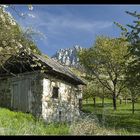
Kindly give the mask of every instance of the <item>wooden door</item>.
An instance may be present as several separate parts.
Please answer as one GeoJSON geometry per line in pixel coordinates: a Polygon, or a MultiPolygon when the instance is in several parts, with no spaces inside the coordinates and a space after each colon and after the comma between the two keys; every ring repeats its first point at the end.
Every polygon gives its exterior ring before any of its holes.
{"type": "Polygon", "coordinates": [[[25,112],[29,112],[29,102],[30,86],[30,79],[25,79],[21,80],[13,82],[12,91],[12,98],[13,96],[12,101],[12,108],[17,110],[25,112]]]}
{"type": "Polygon", "coordinates": [[[19,84],[15,82],[14,82],[12,86],[12,107],[13,109],[18,110],[19,108],[20,101],[19,94],[19,84]]]}

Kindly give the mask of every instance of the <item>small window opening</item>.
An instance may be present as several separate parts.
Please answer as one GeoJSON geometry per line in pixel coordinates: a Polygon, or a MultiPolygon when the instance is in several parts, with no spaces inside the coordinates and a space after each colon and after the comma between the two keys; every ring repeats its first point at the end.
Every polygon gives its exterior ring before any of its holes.
{"type": "Polygon", "coordinates": [[[58,92],[59,88],[57,87],[53,87],[52,96],[52,98],[58,98],[58,92]]]}
{"type": "Polygon", "coordinates": [[[61,121],[62,113],[63,112],[59,111],[59,121],[61,121]]]}

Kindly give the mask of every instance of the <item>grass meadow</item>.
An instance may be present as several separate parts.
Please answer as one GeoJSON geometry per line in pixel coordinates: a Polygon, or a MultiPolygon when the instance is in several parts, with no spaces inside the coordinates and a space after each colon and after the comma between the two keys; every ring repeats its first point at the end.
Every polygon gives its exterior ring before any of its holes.
{"type": "Polygon", "coordinates": [[[64,135],[68,134],[68,131],[69,129],[66,124],[60,124],[56,123],[50,124],[46,124],[41,120],[36,120],[31,114],[27,114],[20,112],[16,112],[8,110],[10,109],[0,108],[0,135],[64,135]]]}
{"type": "Polygon", "coordinates": [[[120,104],[118,99],[117,104],[117,111],[114,111],[112,105],[112,100],[110,99],[105,99],[104,107],[102,107],[101,99],[97,98],[96,101],[96,106],[93,105],[93,101],[89,99],[87,103],[84,99],[83,102],[82,111],[86,117],[85,118],[81,118],[78,122],[72,122],[71,124],[57,123],[46,124],[41,120],[34,118],[31,114],[27,114],[20,112],[16,112],[8,110],[10,109],[0,108],[0,135],[62,135],[60,136],[67,135],[139,135],[140,133],[140,102],[138,101],[135,106],[135,112],[136,113],[132,114],[131,106],[131,102],[129,101],[126,105],[124,101],[120,104]]]}
{"type": "Polygon", "coordinates": [[[91,113],[91,112],[95,114],[98,118],[101,125],[107,128],[114,129],[117,131],[117,130],[121,129],[126,130],[124,131],[128,133],[126,134],[135,135],[139,135],[140,133],[140,101],[137,101],[136,105],[135,103],[135,112],[136,113],[132,114],[132,109],[131,101],[128,101],[126,104],[125,101],[124,102],[123,100],[121,105],[119,100],[117,100],[117,110],[115,111],[113,110],[112,101],[111,99],[105,99],[104,107],[102,107],[102,104],[101,99],[97,98],[96,101],[96,106],[93,105],[93,101],[91,100],[87,101],[89,102],[83,101],[83,109],[82,109],[84,112],[91,113]]]}

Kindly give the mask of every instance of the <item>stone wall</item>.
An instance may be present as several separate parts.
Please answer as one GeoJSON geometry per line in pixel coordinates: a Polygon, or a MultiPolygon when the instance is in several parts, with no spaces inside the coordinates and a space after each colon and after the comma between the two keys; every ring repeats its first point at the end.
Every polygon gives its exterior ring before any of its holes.
{"type": "Polygon", "coordinates": [[[71,121],[79,116],[79,100],[78,98],[79,94],[77,91],[77,86],[75,86],[66,82],[63,81],[49,76],[49,77],[43,79],[43,88],[42,105],[42,115],[44,120],[45,118],[46,122],[57,121],[67,121],[67,122],[71,121]],[[58,97],[57,99],[53,98],[52,97],[52,91],[55,86],[59,87],[59,92],[58,97]]]}
{"type": "Polygon", "coordinates": [[[29,102],[29,112],[33,114],[35,116],[43,118],[46,122],[57,121],[67,121],[67,122],[71,121],[79,116],[79,98],[81,98],[81,92],[80,94],[78,90],[78,86],[72,85],[67,82],[60,80],[48,75],[42,74],[38,72],[29,72],[31,73],[20,74],[16,77],[1,79],[0,80],[0,106],[2,107],[6,107],[11,109],[12,93],[12,83],[16,81],[20,81],[25,79],[29,81],[30,85],[30,91],[28,96],[29,102]],[[53,98],[52,97],[52,93],[53,87],[57,87],[55,86],[59,87],[59,92],[58,97],[57,99],[53,98]]]}
{"type": "Polygon", "coordinates": [[[42,78],[43,79],[41,74],[39,73],[31,77],[31,88],[30,103],[30,112],[34,115],[38,117],[42,116],[42,103],[41,98],[42,100],[43,86],[43,82],[42,78]]]}

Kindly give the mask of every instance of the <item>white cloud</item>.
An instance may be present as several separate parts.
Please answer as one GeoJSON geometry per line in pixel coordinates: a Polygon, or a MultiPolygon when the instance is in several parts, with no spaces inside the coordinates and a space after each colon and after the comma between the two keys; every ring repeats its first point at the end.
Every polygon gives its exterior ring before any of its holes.
{"type": "Polygon", "coordinates": [[[32,18],[35,18],[35,15],[28,13],[27,15],[32,18]]]}
{"type": "MultiPolygon", "coordinates": [[[[112,24],[112,22],[104,21],[94,21],[90,22],[82,20],[73,20],[73,21],[68,19],[61,22],[63,23],[60,23],[60,26],[65,27],[77,29],[79,30],[90,31],[92,32],[94,30],[106,28],[110,27],[112,24]]],[[[56,21],[54,24],[55,26],[56,21]]]]}
{"type": "Polygon", "coordinates": [[[88,20],[83,18],[77,17],[76,16],[69,13],[57,14],[51,13],[47,11],[33,11],[33,14],[28,13],[28,16],[33,18],[28,18],[25,20],[23,21],[22,19],[22,24],[23,26],[27,26],[29,25],[36,29],[41,31],[46,34],[47,34],[48,37],[52,37],[53,38],[57,37],[58,34],[60,38],[66,37],[67,34],[75,35],[88,34],[94,35],[97,31],[109,28],[113,25],[113,22],[109,21],[97,20],[99,21],[92,19],[88,20]]]}
{"type": "Polygon", "coordinates": [[[36,15],[36,21],[38,22],[37,27],[41,27],[41,26],[46,28],[49,32],[56,34],[56,33],[60,33],[66,30],[77,31],[82,31],[91,33],[95,33],[95,31],[102,29],[108,28],[112,26],[113,24],[113,22],[109,21],[101,21],[103,20],[98,21],[91,19],[93,20],[88,21],[85,19],[80,18],[76,17],[73,15],[68,14],[60,15],[56,15],[49,13],[45,12],[41,12],[36,15]]]}

